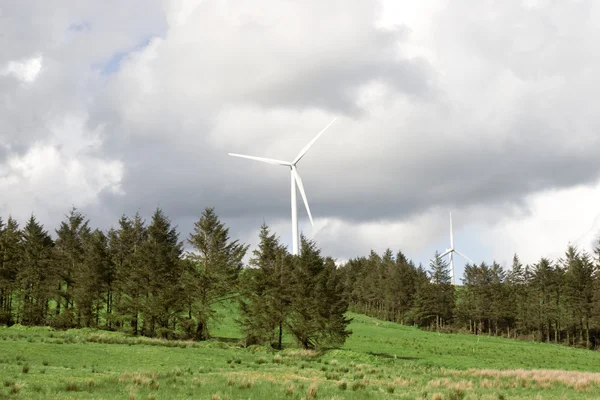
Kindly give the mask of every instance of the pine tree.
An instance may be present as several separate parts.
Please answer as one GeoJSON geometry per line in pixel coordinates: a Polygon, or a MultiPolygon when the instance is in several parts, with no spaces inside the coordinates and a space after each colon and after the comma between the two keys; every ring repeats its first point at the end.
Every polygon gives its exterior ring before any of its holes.
{"type": "Polygon", "coordinates": [[[238,276],[242,268],[242,260],[247,251],[248,246],[241,244],[237,240],[231,241],[229,237],[229,230],[219,219],[212,208],[206,208],[200,219],[194,226],[194,231],[188,240],[196,252],[188,254],[187,258],[190,262],[186,272],[186,293],[189,316],[195,318],[197,323],[195,335],[198,340],[205,340],[210,337],[209,324],[217,316],[213,308],[214,305],[227,299],[236,292],[238,276]]]}
{"type": "Polygon", "coordinates": [[[68,327],[81,326],[81,308],[76,315],[74,292],[77,284],[76,279],[78,275],[82,276],[81,272],[83,268],[84,248],[84,244],[91,232],[89,226],[89,222],[74,206],[56,231],[57,235],[56,244],[56,258],[57,266],[61,279],[58,286],[56,301],[57,305],[56,310],[56,317],[53,324],[59,327],[68,327]]]}
{"type": "Polygon", "coordinates": [[[559,261],[564,269],[564,274],[566,301],[572,311],[571,318],[571,332],[578,333],[579,339],[579,343],[585,343],[586,348],[590,348],[590,322],[593,305],[593,281],[594,269],[590,258],[586,253],[581,254],[574,246],[569,246],[565,254],[565,258],[559,261]]]}
{"type": "Polygon", "coordinates": [[[114,322],[117,327],[121,327],[127,331],[131,328],[131,333],[138,335],[140,328],[140,315],[142,311],[142,302],[148,292],[150,282],[141,254],[142,245],[148,240],[148,232],[143,219],[138,213],[131,220],[124,216],[120,218],[118,230],[112,230],[109,234],[109,253],[116,270],[115,287],[116,294],[111,302],[114,306],[114,315],[110,316],[110,323],[114,322]]]}
{"type": "Polygon", "coordinates": [[[275,347],[282,349],[282,333],[290,302],[289,293],[289,277],[290,271],[287,251],[280,243],[275,234],[271,234],[268,226],[264,223],[261,227],[258,249],[254,250],[254,256],[250,261],[250,265],[255,268],[247,268],[241,277],[239,304],[241,317],[239,322],[247,344],[272,344],[277,336],[275,347]]]}
{"type": "Polygon", "coordinates": [[[110,283],[114,279],[113,275],[114,271],[108,250],[108,239],[102,231],[97,229],[86,237],[84,244],[84,253],[82,265],[76,275],[77,284],[74,294],[79,310],[81,317],[80,325],[88,327],[93,326],[97,327],[100,323],[100,315],[107,302],[108,287],[110,283]]]}
{"type": "Polygon", "coordinates": [[[19,264],[21,252],[21,234],[18,223],[10,215],[6,225],[0,223],[0,324],[5,324],[10,325],[14,322],[13,317],[13,296],[16,288],[17,278],[19,271],[19,264]]]}
{"type": "Polygon", "coordinates": [[[517,254],[514,253],[511,271],[507,276],[506,283],[507,286],[505,295],[508,296],[508,307],[512,312],[511,316],[514,320],[513,329],[512,336],[517,337],[520,331],[525,331],[526,329],[528,318],[528,309],[529,305],[528,298],[528,290],[525,273],[525,269],[517,254]]]}
{"type": "Polygon", "coordinates": [[[343,294],[343,288],[340,274],[338,274],[333,260],[325,260],[321,257],[320,252],[315,243],[301,236],[301,255],[294,257],[292,277],[292,298],[290,316],[287,320],[287,328],[304,348],[327,347],[340,346],[351,333],[346,328],[350,321],[344,315],[348,306],[343,294]]]}
{"type": "Polygon", "coordinates": [[[22,315],[22,325],[46,325],[49,309],[49,302],[55,292],[55,288],[58,283],[58,275],[53,268],[53,251],[54,243],[49,234],[32,214],[23,230],[23,238],[22,251],[20,259],[21,266],[18,278],[21,291],[22,315]]]}
{"type": "Polygon", "coordinates": [[[541,258],[539,262],[534,265],[534,275],[532,283],[535,302],[535,322],[539,340],[543,340],[550,341],[552,325],[552,321],[556,319],[557,313],[555,297],[556,289],[556,271],[554,263],[546,258],[541,258]]]}
{"type": "Polygon", "coordinates": [[[148,239],[142,243],[139,255],[143,263],[146,286],[146,296],[143,301],[144,322],[143,331],[145,335],[153,336],[157,333],[166,338],[171,336],[177,321],[176,318],[183,309],[183,284],[182,280],[183,266],[181,259],[183,252],[183,245],[179,240],[176,228],[171,226],[170,220],[166,217],[161,209],[156,209],[151,222],[147,229],[148,239]]]}
{"type": "Polygon", "coordinates": [[[416,301],[419,319],[422,322],[434,323],[437,330],[441,328],[445,322],[451,322],[453,315],[453,310],[455,305],[454,288],[451,283],[450,269],[448,263],[440,257],[440,255],[437,251],[434,258],[430,264],[429,284],[423,286],[420,291],[416,301]]]}

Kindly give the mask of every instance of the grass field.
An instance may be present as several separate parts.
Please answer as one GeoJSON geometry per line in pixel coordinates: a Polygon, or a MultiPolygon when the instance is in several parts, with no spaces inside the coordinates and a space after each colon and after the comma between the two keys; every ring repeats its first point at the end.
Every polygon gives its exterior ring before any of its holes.
{"type": "Polygon", "coordinates": [[[355,332],[342,349],[329,351],[322,354],[296,349],[291,342],[288,348],[280,352],[269,352],[261,347],[241,348],[235,344],[240,334],[232,320],[225,319],[213,332],[222,340],[203,342],[170,342],[93,330],[54,331],[48,328],[27,328],[19,326],[0,329],[0,399],[268,399],[540,399],[600,399],[600,353],[545,344],[523,342],[494,338],[430,333],[353,314],[351,329],[355,332]]]}

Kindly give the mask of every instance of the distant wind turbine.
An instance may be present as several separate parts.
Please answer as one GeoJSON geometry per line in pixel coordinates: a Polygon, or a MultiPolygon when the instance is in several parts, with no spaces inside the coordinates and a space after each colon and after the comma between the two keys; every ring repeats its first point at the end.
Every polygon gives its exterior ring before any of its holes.
{"type": "Polygon", "coordinates": [[[578,239],[573,242],[573,245],[583,249],[584,250],[589,250],[591,245],[592,251],[597,244],[598,240],[598,236],[600,232],[600,214],[597,214],[593,221],[592,225],[589,230],[584,233],[578,239]]]}
{"type": "Polygon", "coordinates": [[[452,285],[455,285],[455,273],[453,261],[453,253],[456,253],[472,264],[474,264],[474,262],[454,248],[453,234],[452,223],[452,217],[450,212],[450,247],[444,253],[440,255],[440,259],[449,254],[449,259],[451,271],[451,279],[452,285]]]}
{"type": "Polygon", "coordinates": [[[301,178],[297,169],[297,164],[307,152],[310,148],[319,138],[333,123],[338,118],[336,117],[303,148],[292,162],[283,161],[279,160],[245,155],[231,153],[227,153],[231,156],[245,158],[270,164],[289,167],[291,171],[291,207],[292,233],[293,255],[299,255],[299,250],[298,226],[297,207],[297,197],[296,186],[299,189],[312,226],[314,226],[313,220],[301,178]]]}

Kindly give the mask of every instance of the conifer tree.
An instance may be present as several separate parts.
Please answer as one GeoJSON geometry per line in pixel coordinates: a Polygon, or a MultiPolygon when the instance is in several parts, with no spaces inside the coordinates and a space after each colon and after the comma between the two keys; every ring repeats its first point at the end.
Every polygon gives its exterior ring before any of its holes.
{"type": "Polygon", "coordinates": [[[346,327],[351,320],[344,318],[348,305],[343,295],[341,275],[337,273],[333,260],[324,260],[314,242],[306,239],[302,234],[301,239],[301,254],[294,258],[292,277],[292,296],[290,316],[287,320],[287,328],[304,348],[327,347],[340,346],[351,333],[346,327]]]}
{"type": "Polygon", "coordinates": [[[213,306],[231,297],[237,290],[237,284],[238,276],[242,268],[242,260],[246,253],[248,246],[241,244],[236,240],[229,240],[229,229],[220,221],[213,208],[206,208],[198,222],[194,226],[194,231],[188,240],[196,252],[188,254],[187,258],[190,262],[186,272],[186,292],[189,314],[195,318],[197,323],[195,337],[199,340],[206,340],[210,337],[209,324],[216,316],[213,306]]]}
{"type": "Polygon", "coordinates": [[[572,312],[570,324],[572,333],[578,333],[579,343],[585,343],[586,348],[590,348],[590,324],[591,314],[593,307],[593,280],[594,270],[592,262],[589,256],[585,253],[581,253],[573,246],[569,246],[565,254],[565,258],[560,261],[565,272],[564,280],[566,300],[572,312]]]}
{"type": "Polygon", "coordinates": [[[434,258],[430,264],[430,275],[429,284],[421,288],[416,301],[419,318],[422,322],[429,321],[435,324],[435,328],[439,330],[444,323],[451,322],[455,304],[454,289],[451,283],[450,270],[447,262],[441,258],[437,251],[434,258]]]}
{"type": "Polygon", "coordinates": [[[108,250],[108,240],[105,234],[101,231],[97,229],[85,238],[84,247],[84,253],[82,266],[78,271],[76,275],[77,285],[74,292],[74,296],[81,316],[80,325],[88,327],[93,326],[98,326],[100,322],[100,315],[104,306],[106,305],[106,298],[109,284],[114,279],[113,276],[114,271],[108,250]]]}
{"type": "Polygon", "coordinates": [[[275,235],[271,233],[267,225],[263,224],[259,235],[260,241],[257,249],[253,251],[254,257],[249,261],[252,267],[245,270],[240,283],[240,294],[239,301],[241,317],[239,321],[247,344],[271,344],[276,341],[275,347],[281,349],[283,328],[290,302],[289,286],[290,272],[288,254],[275,235]]]}
{"type": "Polygon", "coordinates": [[[89,222],[74,206],[56,231],[57,235],[56,244],[56,260],[60,278],[56,300],[57,304],[54,324],[59,327],[66,327],[81,326],[80,308],[76,316],[75,307],[74,290],[77,283],[76,281],[77,275],[81,276],[81,271],[83,268],[84,248],[84,244],[91,232],[89,226],[89,222]]]}
{"type": "Polygon", "coordinates": [[[511,271],[508,273],[506,281],[507,288],[506,289],[505,295],[509,297],[508,302],[510,311],[512,309],[512,317],[514,320],[512,336],[516,338],[519,332],[525,330],[529,316],[528,310],[529,304],[528,300],[525,274],[525,270],[517,254],[514,253],[511,271]]]}
{"type": "Polygon", "coordinates": [[[147,229],[148,239],[141,244],[140,255],[144,268],[143,276],[146,283],[146,296],[143,301],[144,323],[143,330],[145,335],[153,336],[157,333],[166,338],[172,335],[176,322],[176,318],[183,309],[183,283],[182,279],[183,265],[181,258],[183,251],[183,245],[179,240],[176,228],[171,226],[171,222],[159,207],[155,212],[147,229]]]}
{"type": "Polygon", "coordinates": [[[5,324],[10,325],[14,322],[13,315],[13,295],[16,288],[17,278],[19,270],[19,264],[21,253],[21,233],[18,223],[10,215],[5,225],[0,223],[0,324],[5,324]]]}
{"type": "Polygon", "coordinates": [[[119,229],[111,231],[109,235],[109,253],[116,270],[116,279],[115,283],[116,293],[113,300],[115,315],[111,315],[111,320],[119,327],[130,329],[134,335],[138,335],[140,328],[140,315],[142,311],[142,301],[148,291],[149,277],[145,272],[145,268],[141,254],[142,245],[148,240],[148,232],[144,221],[138,212],[131,220],[123,215],[119,221],[119,229]]]}
{"type": "Polygon", "coordinates": [[[55,287],[58,283],[58,276],[53,267],[53,250],[54,244],[49,234],[32,214],[23,230],[22,254],[20,258],[21,266],[18,278],[21,291],[22,315],[22,325],[43,325],[47,322],[49,302],[53,296],[55,287]]]}

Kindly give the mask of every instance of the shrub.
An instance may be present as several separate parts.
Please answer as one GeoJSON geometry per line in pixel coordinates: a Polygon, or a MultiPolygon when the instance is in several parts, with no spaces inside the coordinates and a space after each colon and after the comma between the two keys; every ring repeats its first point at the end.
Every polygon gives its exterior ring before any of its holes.
{"type": "Polygon", "coordinates": [[[12,385],[10,389],[10,393],[15,394],[19,393],[19,391],[23,388],[24,384],[19,382],[17,382],[12,385]]]}
{"type": "Polygon", "coordinates": [[[65,386],[65,390],[75,392],[80,390],[80,389],[77,384],[76,384],[73,382],[67,382],[65,386]]]}
{"type": "Polygon", "coordinates": [[[451,400],[463,400],[465,397],[465,391],[460,389],[455,389],[448,395],[448,399],[451,400]]]}

